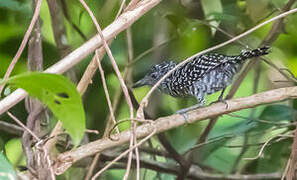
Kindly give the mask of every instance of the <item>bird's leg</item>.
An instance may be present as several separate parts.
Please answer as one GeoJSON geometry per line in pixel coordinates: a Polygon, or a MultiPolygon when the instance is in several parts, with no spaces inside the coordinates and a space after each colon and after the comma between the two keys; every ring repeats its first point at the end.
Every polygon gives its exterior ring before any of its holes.
{"type": "Polygon", "coordinates": [[[198,108],[204,106],[200,104],[196,104],[187,108],[181,109],[176,112],[179,114],[184,114],[190,111],[198,108]]]}
{"type": "Polygon", "coordinates": [[[218,98],[218,102],[223,102],[224,101],[223,98],[224,93],[226,89],[226,87],[222,89],[221,93],[218,98]]]}
{"type": "Polygon", "coordinates": [[[209,104],[215,104],[213,103],[221,102],[225,104],[226,105],[226,109],[228,109],[229,106],[228,105],[227,101],[223,99],[223,96],[226,89],[226,87],[224,87],[221,92],[221,93],[218,98],[218,100],[211,103],[209,104]]]}
{"type": "Polygon", "coordinates": [[[183,116],[185,120],[185,121],[188,125],[189,121],[188,123],[188,117],[187,112],[189,112],[190,111],[204,106],[205,102],[204,96],[202,97],[196,97],[198,101],[199,102],[195,105],[191,106],[187,108],[181,109],[176,112],[177,113],[183,116]]]}

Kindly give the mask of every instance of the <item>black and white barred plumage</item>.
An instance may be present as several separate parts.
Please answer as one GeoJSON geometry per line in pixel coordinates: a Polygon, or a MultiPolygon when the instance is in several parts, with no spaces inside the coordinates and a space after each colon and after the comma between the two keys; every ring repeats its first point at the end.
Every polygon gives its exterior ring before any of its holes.
{"type": "MultiPolygon", "coordinates": [[[[220,54],[207,54],[196,57],[191,61],[185,64],[178,68],[166,78],[161,83],[158,88],[163,92],[170,95],[174,97],[187,97],[192,96],[196,97],[198,103],[198,107],[204,105],[205,101],[205,95],[214,93],[218,91],[223,90],[224,91],[226,87],[232,83],[233,78],[237,72],[239,72],[246,59],[252,58],[268,54],[269,52],[269,47],[265,46],[265,47],[260,48],[249,51],[243,50],[240,55],[234,56],[228,56],[220,54]]],[[[168,62],[163,62],[152,67],[145,77],[137,82],[133,87],[138,87],[146,85],[153,86],[162,77],[170,70],[176,66],[175,62],[170,61],[168,62]]]]}

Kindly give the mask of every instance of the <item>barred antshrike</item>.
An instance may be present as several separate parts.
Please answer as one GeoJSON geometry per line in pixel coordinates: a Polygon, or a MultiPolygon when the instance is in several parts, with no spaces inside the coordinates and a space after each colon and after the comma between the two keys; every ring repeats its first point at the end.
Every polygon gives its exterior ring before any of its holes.
{"type": "MultiPolygon", "coordinates": [[[[186,97],[193,96],[197,99],[198,103],[197,105],[178,111],[180,113],[188,112],[186,111],[205,105],[205,95],[214,93],[221,90],[223,90],[219,97],[219,101],[222,101],[223,94],[227,86],[232,83],[232,79],[241,68],[244,63],[247,59],[261,56],[269,53],[269,47],[265,46],[260,48],[252,50],[243,50],[238,56],[230,56],[219,54],[207,54],[195,57],[190,61],[184,64],[169,75],[168,77],[164,79],[158,87],[159,90],[174,97],[186,97]]],[[[171,61],[167,61],[156,65],[151,68],[144,78],[143,78],[134,84],[134,88],[146,85],[152,86],[158,82],[165,74],[176,66],[176,63],[171,61]]]]}

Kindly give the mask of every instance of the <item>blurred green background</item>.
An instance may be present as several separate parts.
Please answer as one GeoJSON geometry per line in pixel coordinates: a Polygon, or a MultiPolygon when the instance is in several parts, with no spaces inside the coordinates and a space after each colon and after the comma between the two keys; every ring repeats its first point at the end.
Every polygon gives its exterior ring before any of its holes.
{"type": "MultiPolygon", "coordinates": [[[[141,58],[130,67],[133,75],[128,81],[128,86],[145,75],[147,71],[152,65],[167,60],[173,60],[179,62],[202,50],[228,40],[228,37],[215,28],[219,28],[234,36],[243,32],[264,21],[277,15],[288,0],[208,0],[172,0],[162,2],[142,17],[132,25],[133,53],[135,58],[152,47],[156,47],[154,51],[141,58]],[[166,40],[165,45],[157,46],[166,40]]],[[[295,119],[295,101],[288,101],[270,105],[264,105],[252,110],[244,110],[234,113],[240,117],[225,115],[221,116],[207,139],[212,140],[218,138],[222,139],[204,146],[195,151],[195,163],[210,168],[212,172],[228,174],[232,172],[251,173],[260,173],[281,172],[284,168],[290,153],[291,139],[285,139],[281,141],[272,143],[265,149],[263,158],[251,161],[242,159],[242,157],[253,157],[257,155],[261,146],[256,144],[262,143],[272,137],[292,130],[292,126],[280,126],[277,122],[287,124],[295,119]],[[266,123],[253,121],[259,119],[277,123],[266,123]],[[244,147],[244,152],[241,156],[244,142],[249,145],[244,147]]],[[[32,2],[27,0],[0,0],[0,77],[3,77],[23,38],[32,17],[32,2]]],[[[271,53],[266,57],[279,67],[288,68],[293,74],[297,75],[297,14],[286,17],[280,36],[273,42],[271,53]]],[[[99,73],[96,73],[91,84],[83,97],[84,104],[87,120],[87,129],[99,129],[100,135],[89,134],[90,141],[100,138],[103,134],[107,117],[109,112],[99,73]]],[[[47,2],[43,1],[41,10],[44,69],[56,63],[61,57],[55,42],[51,23],[51,19],[47,2]]],[[[178,152],[183,153],[193,146],[201,134],[208,121],[204,121],[176,128],[165,133],[167,137],[178,152]]],[[[195,99],[176,99],[156,91],[153,95],[147,109],[153,117],[167,116],[182,108],[195,104],[195,99]]],[[[95,35],[96,30],[89,16],[78,1],[65,1],[71,20],[88,39],[95,35]]],[[[103,28],[110,24],[114,19],[119,8],[121,1],[113,0],[86,0],[103,28]]],[[[25,164],[21,148],[20,138],[0,130],[0,150],[4,152],[14,166],[25,164]]],[[[295,85],[289,82],[275,82],[286,79],[278,72],[263,62],[258,85],[258,92],[295,85]]],[[[126,32],[122,32],[114,40],[111,45],[112,52],[122,72],[128,64],[128,53],[126,32]]],[[[250,34],[240,40],[250,48],[256,48],[263,41],[273,24],[269,24],[250,34]]],[[[102,61],[110,94],[113,99],[120,86],[107,56],[102,61]]],[[[85,42],[81,35],[73,28],[68,20],[64,18],[67,37],[67,44],[74,50],[85,42]]],[[[243,97],[252,95],[255,84],[255,72],[253,68],[244,80],[234,97],[243,97]]],[[[76,75],[70,79],[75,79],[74,83],[78,82],[92,57],[89,56],[71,70],[76,75]]],[[[216,52],[231,55],[239,54],[243,47],[236,42],[214,51],[216,52]]],[[[27,49],[25,49],[14,70],[12,75],[27,72],[27,49]]],[[[61,179],[81,179],[85,173],[82,168],[71,168],[65,174],[60,176],[61,179]]],[[[120,120],[129,117],[128,107],[123,97],[121,98],[115,119],[120,120]]],[[[163,179],[174,179],[173,175],[161,173],[157,176],[156,171],[142,169],[142,176],[146,179],[153,179],[159,177],[163,179]]],[[[10,111],[24,122],[27,116],[23,102],[15,106],[10,111]]],[[[121,179],[125,170],[114,169],[106,171],[104,179],[121,179]]],[[[138,102],[142,99],[148,91],[148,86],[133,90],[138,102]]],[[[214,101],[218,97],[219,93],[207,97],[207,103],[214,101]]],[[[13,122],[7,115],[1,114],[0,121],[13,122]]],[[[129,123],[123,123],[119,125],[121,131],[129,129],[129,123]]],[[[155,148],[161,146],[154,137],[152,141],[155,148]]],[[[1,97],[8,95],[11,89],[7,87],[1,97]]],[[[173,162],[164,158],[157,158],[162,162],[173,162]]]]}

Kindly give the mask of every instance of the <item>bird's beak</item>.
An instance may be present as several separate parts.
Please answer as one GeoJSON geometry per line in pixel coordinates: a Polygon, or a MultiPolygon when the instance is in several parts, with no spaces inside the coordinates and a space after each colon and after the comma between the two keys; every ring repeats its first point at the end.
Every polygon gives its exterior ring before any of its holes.
{"type": "Polygon", "coordinates": [[[147,85],[146,84],[145,78],[141,79],[134,84],[133,84],[132,88],[137,88],[143,86],[147,85]]]}

